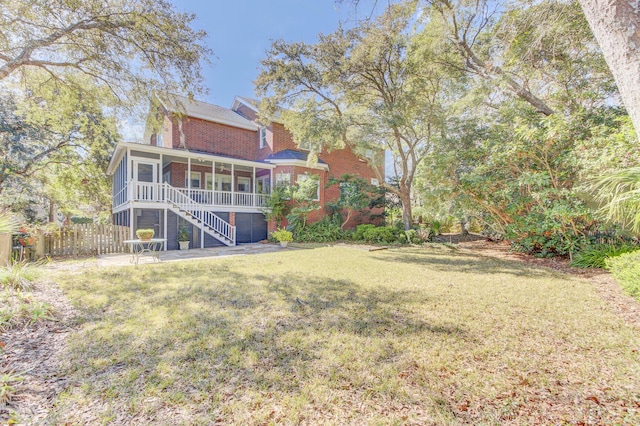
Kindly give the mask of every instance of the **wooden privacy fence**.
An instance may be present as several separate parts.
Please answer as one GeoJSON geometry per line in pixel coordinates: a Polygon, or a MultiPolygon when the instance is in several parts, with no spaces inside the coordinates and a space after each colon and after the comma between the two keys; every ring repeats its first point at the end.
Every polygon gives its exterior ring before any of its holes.
{"type": "Polygon", "coordinates": [[[122,242],[130,238],[130,228],[125,226],[113,225],[83,224],[75,224],[63,227],[55,231],[45,234],[41,234],[37,237],[42,241],[40,248],[43,253],[36,253],[40,256],[60,256],[93,255],[119,253],[128,253],[128,246],[122,242]]]}

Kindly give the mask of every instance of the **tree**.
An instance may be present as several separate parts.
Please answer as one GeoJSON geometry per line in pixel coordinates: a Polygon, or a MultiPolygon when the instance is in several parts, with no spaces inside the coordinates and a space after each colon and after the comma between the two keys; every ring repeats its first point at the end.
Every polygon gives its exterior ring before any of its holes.
{"type": "Polygon", "coordinates": [[[637,133],[640,134],[640,7],[637,1],[627,0],[578,0],[581,6],[585,16],[601,48],[605,58],[614,77],[624,103],[631,118],[637,133]]]}
{"type": "Polygon", "coordinates": [[[350,148],[367,160],[386,189],[399,197],[402,203],[404,225],[408,230],[412,223],[411,198],[414,175],[423,157],[439,134],[438,129],[444,115],[445,91],[450,78],[447,72],[424,58],[438,53],[423,46],[419,56],[414,50],[409,29],[415,9],[411,5],[392,6],[374,23],[365,22],[348,31],[340,27],[335,33],[320,37],[317,44],[274,42],[266,58],[262,60],[262,70],[256,82],[259,94],[270,95],[263,103],[268,115],[275,113],[276,104],[288,108],[281,112],[281,119],[299,143],[309,141],[312,145],[312,155],[324,149],[350,148]],[[382,179],[382,153],[386,149],[393,155],[393,166],[398,179],[398,186],[390,185],[382,179]]]}
{"type": "Polygon", "coordinates": [[[196,16],[178,12],[170,2],[163,0],[102,0],[86,1],[64,0],[4,0],[0,13],[0,82],[16,81],[36,95],[42,73],[35,73],[37,81],[33,80],[34,71],[40,71],[53,80],[80,90],[87,85],[77,85],[77,76],[81,75],[89,79],[93,86],[108,89],[113,106],[135,106],[156,90],[190,93],[202,90],[201,61],[211,53],[203,44],[205,32],[192,30],[190,24],[196,16]]]}
{"type": "Polygon", "coordinates": [[[115,119],[104,116],[102,107],[103,91],[89,86],[82,91],[50,81],[41,84],[39,97],[26,97],[5,90],[0,103],[0,190],[1,202],[15,211],[27,212],[33,204],[42,204],[41,199],[46,199],[49,204],[57,204],[66,211],[88,203],[95,211],[108,210],[110,206],[110,186],[105,172],[110,154],[117,138],[115,119]]]}
{"type": "Polygon", "coordinates": [[[345,227],[354,214],[367,208],[381,194],[375,194],[377,189],[365,180],[355,175],[345,174],[338,179],[332,177],[329,181],[328,186],[334,185],[338,185],[339,189],[339,198],[333,202],[328,206],[338,212],[347,211],[343,219],[341,225],[341,230],[345,227]]]}

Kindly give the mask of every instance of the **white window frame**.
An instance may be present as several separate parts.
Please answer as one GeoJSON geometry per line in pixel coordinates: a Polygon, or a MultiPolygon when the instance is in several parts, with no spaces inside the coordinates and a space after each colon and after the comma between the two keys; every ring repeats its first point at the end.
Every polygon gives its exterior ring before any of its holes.
{"type": "Polygon", "coordinates": [[[307,151],[311,151],[312,143],[308,141],[304,141],[306,142],[300,142],[300,144],[298,145],[301,150],[307,151]]]}
{"type": "Polygon", "coordinates": [[[264,126],[260,128],[260,134],[259,132],[260,140],[260,148],[265,148],[267,145],[267,130],[266,126],[264,126]]]}
{"type": "Polygon", "coordinates": [[[219,191],[231,192],[231,175],[227,175],[217,174],[215,176],[215,188],[218,192],[219,191]],[[228,190],[223,189],[225,184],[228,184],[228,190]]]}
{"type": "Polygon", "coordinates": [[[315,198],[312,199],[312,201],[319,201],[320,199],[320,183],[319,176],[314,174],[299,174],[298,173],[296,182],[299,183],[303,182],[310,178],[315,177],[316,177],[317,186],[316,189],[316,194],[315,198]]]}
{"type": "Polygon", "coordinates": [[[202,179],[201,172],[195,171],[191,171],[190,179],[187,179],[188,174],[188,170],[186,170],[185,173],[185,187],[192,189],[202,189],[202,179]],[[197,187],[193,185],[193,181],[197,181],[198,183],[197,187]],[[197,179],[193,178],[197,173],[197,179]]]}
{"type": "Polygon", "coordinates": [[[287,187],[291,186],[291,173],[276,173],[275,182],[275,186],[278,187],[287,187]]]}
{"type": "Polygon", "coordinates": [[[213,174],[211,173],[205,173],[205,188],[203,189],[209,190],[213,190],[213,174]]]}
{"type": "Polygon", "coordinates": [[[271,192],[270,183],[270,178],[267,174],[266,176],[261,176],[257,177],[257,183],[256,192],[264,194],[268,194],[271,192]]]}
{"type": "Polygon", "coordinates": [[[251,191],[251,178],[242,176],[238,176],[237,178],[237,182],[236,186],[237,188],[236,192],[246,193],[250,193],[251,191]],[[240,187],[241,185],[245,185],[246,190],[241,190],[240,187]]]}

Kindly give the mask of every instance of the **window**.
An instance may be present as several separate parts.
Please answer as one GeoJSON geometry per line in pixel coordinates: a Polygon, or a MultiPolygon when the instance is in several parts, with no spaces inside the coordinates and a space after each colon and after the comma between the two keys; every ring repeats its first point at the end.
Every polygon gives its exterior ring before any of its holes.
{"type": "Polygon", "coordinates": [[[171,172],[170,170],[163,173],[163,182],[166,183],[171,184],[171,172]]]}
{"type": "Polygon", "coordinates": [[[379,186],[379,182],[378,179],[374,178],[371,178],[371,185],[375,186],[379,186]]]}
{"type": "Polygon", "coordinates": [[[231,176],[229,175],[220,175],[216,174],[215,179],[215,184],[216,190],[221,191],[226,191],[230,192],[231,190],[231,176]]]}
{"type": "Polygon", "coordinates": [[[163,135],[161,134],[157,134],[156,137],[156,146],[161,147],[163,147],[163,135]]]}
{"type": "Polygon", "coordinates": [[[270,180],[269,176],[263,176],[257,178],[257,192],[263,194],[269,194],[270,192],[270,180]]]}
{"type": "Polygon", "coordinates": [[[247,177],[238,177],[237,180],[237,191],[240,192],[244,192],[246,193],[251,192],[251,179],[247,177]]]}
{"type": "Polygon", "coordinates": [[[205,189],[207,190],[211,190],[213,189],[212,174],[213,173],[205,173],[205,189]]]}
{"type": "Polygon", "coordinates": [[[306,142],[300,142],[298,146],[299,146],[299,148],[303,150],[310,151],[312,147],[312,143],[308,141],[304,141],[306,142]]]}
{"type": "Polygon", "coordinates": [[[374,152],[373,149],[369,148],[368,147],[365,151],[365,157],[369,159],[373,160],[374,156],[374,152]]]}
{"type": "Polygon", "coordinates": [[[260,128],[260,148],[263,148],[267,146],[267,128],[263,126],[263,127],[260,128]]]}
{"type": "Polygon", "coordinates": [[[291,185],[291,177],[290,173],[277,173],[276,175],[276,179],[275,181],[276,187],[287,187],[291,185]]]}
{"type": "Polygon", "coordinates": [[[318,201],[320,197],[319,189],[319,178],[317,175],[303,174],[297,174],[297,184],[301,184],[309,179],[311,179],[315,181],[314,185],[310,188],[310,192],[309,196],[311,200],[318,201]]]}
{"type": "MultiPolygon", "coordinates": [[[[201,188],[201,173],[199,172],[191,172],[190,178],[190,188],[194,189],[198,189],[201,188]]],[[[187,171],[185,171],[185,183],[187,180],[187,171]]]]}

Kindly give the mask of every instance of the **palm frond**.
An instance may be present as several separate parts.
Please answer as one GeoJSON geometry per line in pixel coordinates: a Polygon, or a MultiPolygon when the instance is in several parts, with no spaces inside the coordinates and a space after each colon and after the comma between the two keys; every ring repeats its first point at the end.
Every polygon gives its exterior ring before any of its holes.
{"type": "Polygon", "coordinates": [[[640,167],[634,167],[614,172],[594,180],[589,189],[593,194],[596,200],[602,204],[600,211],[608,220],[620,223],[624,226],[630,228],[635,234],[640,233],[640,167]]]}

